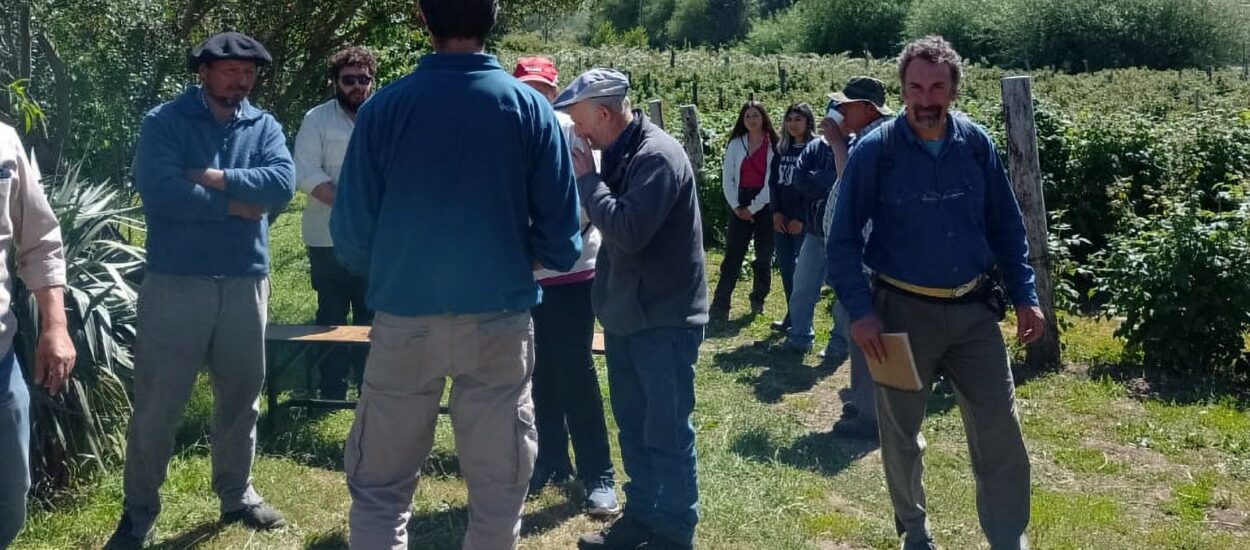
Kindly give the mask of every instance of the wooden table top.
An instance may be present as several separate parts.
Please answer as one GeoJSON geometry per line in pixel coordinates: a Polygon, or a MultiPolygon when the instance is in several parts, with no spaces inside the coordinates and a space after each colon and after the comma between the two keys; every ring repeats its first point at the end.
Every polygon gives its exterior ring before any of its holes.
{"type": "MultiPolygon", "coordinates": [[[[357,344],[369,344],[369,326],[330,326],[269,324],[266,331],[266,340],[272,342],[338,343],[357,344]]],[[[595,332],[592,344],[592,351],[597,354],[602,354],[604,350],[604,338],[602,333],[595,332]]]]}

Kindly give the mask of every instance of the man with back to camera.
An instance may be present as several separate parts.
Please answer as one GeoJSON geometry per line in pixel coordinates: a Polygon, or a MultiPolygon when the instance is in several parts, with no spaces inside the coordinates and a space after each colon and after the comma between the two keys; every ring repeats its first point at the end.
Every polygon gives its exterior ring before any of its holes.
{"type": "Polygon", "coordinates": [[[530,386],[534,357],[531,311],[542,295],[532,273],[536,267],[564,271],[572,269],[581,251],[578,203],[569,150],[549,101],[505,72],[493,55],[484,54],[485,40],[495,24],[498,8],[496,0],[421,0],[418,7],[435,47],[410,74],[383,89],[362,107],[346,156],[330,224],[337,257],[352,273],[369,275],[368,303],[376,311],[363,389],[345,451],[345,468],[351,497],[350,544],[355,549],[408,548],[407,525],[420,470],[431,449],[446,378],[452,379],[449,407],[461,472],[468,488],[468,527],[462,545],[469,550],[511,548],[518,544],[524,502],[537,450],[530,386]]]}

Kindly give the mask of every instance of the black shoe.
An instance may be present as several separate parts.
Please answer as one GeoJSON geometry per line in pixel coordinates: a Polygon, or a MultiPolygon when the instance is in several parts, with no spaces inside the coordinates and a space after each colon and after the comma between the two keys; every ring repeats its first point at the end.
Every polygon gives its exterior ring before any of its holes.
{"type": "Polygon", "coordinates": [[[757,303],[751,303],[751,313],[754,315],[758,315],[763,314],[765,310],[765,306],[763,302],[757,303]]]}
{"type": "Polygon", "coordinates": [[[791,345],[786,339],[772,344],[767,349],[767,353],[788,357],[804,357],[808,352],[810,348],[791,345]]]}
{"type": "Polygon", "coordinates": [[[659,535],[655,535],[638,549],[655,550],[691,550],[694,548],[693,544],[687,544],[677,543],[659,535]]]}
{"type": "Polygon", "coordinates": [[[770,326],[771,330],[774,332],[785,334],[789,330],[789,325],[782,321],[774,321],[770,326]]]}
{"type": "Polygon", "coordinates": [[[879,432],[878,427],[875,422],[871,422],[860,418],[853,420],[842,420],[834,424],[832,431],[835,436],[853,439],[859,439],[871,441],[875,441],[879,439],[879,432]]]}
{"type": "Polygon", "coordinates": [[[124,512],[115,531],[105,544],[102,550],[140,550],[149,542],[152,537],[152,532],[150,531],[144,536],[137,535],[133,533],[133,524],[128,514],[124,512]]]}
{"type": "Polygon", "coordinates": [[[923,541],[911,541],[911,542],[904,540],[901,546],[902,550],[937,550],[937,547],[931,538],[923,541]]]}
{"type": "Polygon", "coordinates": [[[842,407],[841,416],[842,420],[849,420],[857,418],[860,413],[856,405],[852,402],[845,402],[842,407]]]}
{"type": "Polygon", "coordinates": [[[280,528],[286,525],[283,515],[272,507],[263,503],[248,506],[223,514],[220,520],[223,524],[241,523],[251,529],[261,531],[280,528]]]}
{"type": "Polygon", "coordinates": [[[627,513],[596,533],[583,535],[579,538],[577,546],[579,550],[634,550],[650,541],[652,537],[651,529],[637,521],[627,513]]]}

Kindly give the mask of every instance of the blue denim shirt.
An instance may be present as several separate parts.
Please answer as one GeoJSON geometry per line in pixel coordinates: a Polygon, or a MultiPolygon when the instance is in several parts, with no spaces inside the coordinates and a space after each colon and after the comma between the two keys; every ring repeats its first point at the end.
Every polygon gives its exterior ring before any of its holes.
{"type": "Polygon", "coordinates": [[[1021,214],[1002,164],[986,131],[961,116],[948,116],[948,136],[938,156],[931,155],[900,114],[889,132],[877,130],[860,141],[851,153],[841,184],[827,243],[828,267],[838,295],[855,321],[873,312],[872,297],[861,264],[878,273],[916,285],[939,288],[953,288],[969,281],[997,265],[1001,271],[1011,300],[1017,305],[1037,305],[1033,271],[1028,262],[1028,246],[1021,214]],[[885,133],[891,141],[888,158],[883,158],[885,133]],[[871,221],[873,229],[865,243],[862,229],[871,221]]]}

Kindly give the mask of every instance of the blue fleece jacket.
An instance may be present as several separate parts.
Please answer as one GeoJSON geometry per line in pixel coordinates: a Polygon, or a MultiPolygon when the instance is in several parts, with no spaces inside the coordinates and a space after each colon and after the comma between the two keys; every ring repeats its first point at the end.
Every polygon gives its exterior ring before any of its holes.
{"type": "Polygon", "coordinates": [[[142,200],[147,226],[147,268],[158,273],[189,276],[260,276],[268,273],[268,218],[256,222],[227,215],[230,198],[276,211],[286,204],[294,193],[294,166],[280,125],[272,116],[244,101],[235,120],[222,124],[213,117],[196,85],[180,96],[150,111],[142,122],[134,163],[134,181],[142,200]],[[222,168],[227,183],[225,191],[206,188],[186,178],[186,169],[222,168]]]}
{"type": "Polygon", "coordinates": [[[581,253],[578,201],[569,148],[548,100],[504,71],[494,56],[483,54],[434,54],[424,56],[411,74],[379,91],[360,110],[341,172],[330,227],[337,257],[348,270],[369,276],[367,303],[373,310],[407,316],[528,310],[539,302],[541,292],[532,275],[533,263],[562,272],[571,269],[581,253]]]}

